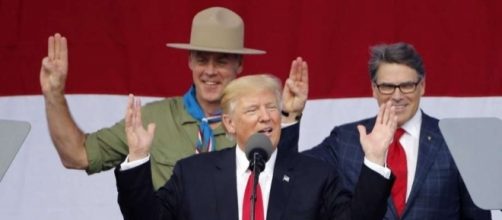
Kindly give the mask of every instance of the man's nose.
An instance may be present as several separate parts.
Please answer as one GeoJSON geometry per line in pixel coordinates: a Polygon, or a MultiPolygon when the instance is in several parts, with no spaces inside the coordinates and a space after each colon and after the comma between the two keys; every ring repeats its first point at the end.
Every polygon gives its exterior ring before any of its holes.
{"type": "Polygon", "coordinates": [[[393,93],[392,94],[392,99],[396,100],[400,100],[403,96],[404,95],[401,91],[399,87],[396,87],[393,93]]]}
{"type": "Polygon", "coordinates": [[[205,73],[211,75],[217,73],[217,67],[215,62],[211,60],[207,63],[207,64],[205,68],[205,73]]]}
{"type": "Polygon", "coordinates": [[[260,121],[261,121],[265,122],[270,120],[270,113],[266,107],[261,107],[260,110],[260,121]]]}

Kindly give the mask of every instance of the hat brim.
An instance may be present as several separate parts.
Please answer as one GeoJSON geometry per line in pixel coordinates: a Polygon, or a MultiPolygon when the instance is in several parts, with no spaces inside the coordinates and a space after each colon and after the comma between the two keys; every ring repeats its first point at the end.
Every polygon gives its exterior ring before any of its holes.
{"type": "Polygon", "coordinates": [[[169,47],[178,49],[191,50],[199,51],[212,52],[224,53],[237,54],[242,54],[255,55],[264,54],[267,52],[266,51],[254,49],[247,48],[237,49],[231,49],[213,48],[207,47],[195,46],[190,44],[180,43],[167,43],[166,46],[169,47]]]}

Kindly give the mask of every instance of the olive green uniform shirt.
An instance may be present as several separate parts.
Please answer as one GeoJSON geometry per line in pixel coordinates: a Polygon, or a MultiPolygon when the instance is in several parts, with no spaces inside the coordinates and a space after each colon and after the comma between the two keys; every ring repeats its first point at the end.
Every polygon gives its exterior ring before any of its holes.
{"type": "MultiPolygon", "coordinates": [[[[156,190],[164,185],[171,175],[175,164],[178,160],[189,156],[195,154],[196,144],[198,137],[199,123],[191,116],[185,110],[182,97],[174,97],[150,103],[142,107],[141,113],[143,122],[145,126],[152,122],[156,124],[156,128],[150,154],[151,156],[152,181],[156,190]]],[[[128,148],[124,125],[124,119],[111,127],[99,130],[93,133],[87,134],[85,143],[89,165],[87,172],[91,174],[110,169],[123,162],[128,154],[128,148]]],[[[221,125],[219,125],[213,132],[216,150],[234,146],[234,142],[228,139],[221,125]]]]}

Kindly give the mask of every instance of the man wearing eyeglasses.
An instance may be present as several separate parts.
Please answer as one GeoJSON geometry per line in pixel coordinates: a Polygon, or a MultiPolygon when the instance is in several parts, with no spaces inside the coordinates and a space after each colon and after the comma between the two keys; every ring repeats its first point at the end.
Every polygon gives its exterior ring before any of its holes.
{"type": "MultiPolygon", "coordinates": [[[[388,149],[386,163],[396,178],[391,194],[388,200],[387,211],[384,219],[392,220],[403,219],[410,220],[439,219],[444,220],[475,219],[491,219],[490,212],[479,209],[474,205],[438,127],[438,120],[429,116],[419,109],[420,99],[425,92],[425,70],[421,57],[411,44],[397,43],[388,45],[378,45],[372,48],[369,63],[369,72],[372,85],[372,92],[379,105],[391,102],[398,118],[398,128],[394,136],[394,140],[388,149]]],[[[376,117],[351,123],[334,128],[329,136],[320,144],[306,153],[322,159],[331,163],[337,168],[344,178],[344,186],[353,192],[355,188],[364,156],[357,132],[364,133],[372,128],[375,123],[376,117]]]]}

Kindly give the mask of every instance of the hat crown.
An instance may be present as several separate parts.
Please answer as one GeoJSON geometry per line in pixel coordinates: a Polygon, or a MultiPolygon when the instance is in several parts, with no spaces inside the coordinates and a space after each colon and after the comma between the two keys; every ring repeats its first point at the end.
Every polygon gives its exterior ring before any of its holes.
{"type": "Polygon", "coordinates": [[[264,54],[265,51],[247,48],[244,47],[244,23],[241,17],[234,12],[226,8],[220,7],[212,7],[203,10],[196,14],[192,22],[191,34],[190,39],[190,43],[168,43],[166,46],[181,49],[186,49],[191,50],[223,53],[242,54],[264,54]]]}
{"type": "Polygon", "coordinates": [[[231,50],[242,50],[244,47],[244,24],[242,18],[234,12],[225,8],[219,7],[212,7],[198,13],[194,18],[192,24],[190,44],[195,46],[226,49],[231,50]]]}

